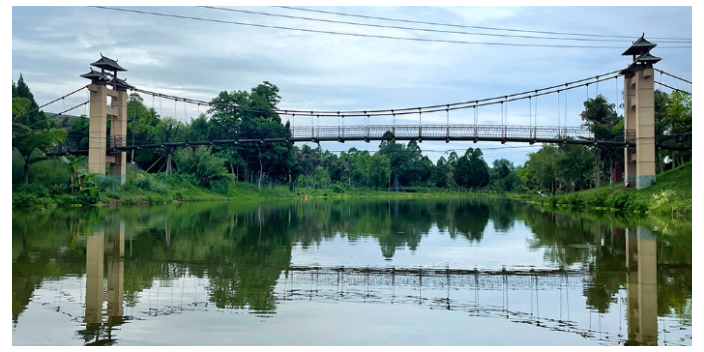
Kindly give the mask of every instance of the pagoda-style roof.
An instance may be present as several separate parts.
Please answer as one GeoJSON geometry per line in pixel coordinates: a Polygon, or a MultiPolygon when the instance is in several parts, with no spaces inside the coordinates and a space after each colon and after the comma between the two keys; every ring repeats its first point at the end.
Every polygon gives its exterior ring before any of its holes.
{"type": "Polygon", "coordinates": [[[622,54],[623,56],[632,55],[641,55],[644,51],[647,52],[651,49],[658,45],[650,42],[645,39],[644,35],[639,38],[622,54]]]}
{"type": "Polygon", "coordinates": [[[114,60],[106,57],[101,54],[101,59],[91,64],[91,66],[97,67],[103,69],[111,71],[127,71],[127,70],[123,68],[118,64],[117,60],[114,60]]]}
{"type": "Polygon", "coordinates": [[[126,82],[126,79],[122,79],[115,77],[113,79],[108,82],[108,83],[121,88],[128,89],[134,89],[135,87],[131,85],[126,82]]]}
{"type": "Polygon", "coordinates": [[[100,72],[94,71],[91,67],[90,72],[80,75],[80,77],[86,78],[95,81],[109,82],[109,78],[107,76],[100,72]]]}
{"type": "Polygon", "coordinates": [[[650,54],[651,53],[647,53],[636,59],[637,62],[650,63],[654,64],[662,60],[662,58],[656,57],[650,54]]]}

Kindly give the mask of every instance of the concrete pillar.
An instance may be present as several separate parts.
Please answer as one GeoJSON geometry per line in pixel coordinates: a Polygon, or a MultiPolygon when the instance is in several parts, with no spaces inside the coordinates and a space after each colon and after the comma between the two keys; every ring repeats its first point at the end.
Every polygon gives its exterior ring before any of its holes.
{"type": "Polygon", "coordinates": [[[643,189],[652,185],[655,180],[655,140],[654,117],[654,78],[652,66],[635,71],[636,87],[636,189],[643,189]]]}
{"type": "MultiPolygon", "coordinates": [[[[126,91],[116,91],[113,97],[111,106],[114,114],[111,118],[111,136],[116,145],[118,146],[126,144],[127,128],[127,106],[128,96],[126,91]]],[[[114,161],[110,166],[110,174],[120,178],[120,183],[124,184],[126,180],[126,152],[122,152],[114,154],[114,161]]]]}
{"type": "Polygon", "coordinates": [[[89,84],[90,96],[90,109],[89,132],[89,147],[88,160],[89,172],[97,174],[105,174],[106,166],[106,158],[107,110],[107,94],[108,88],[104,85],[89,84]]]}
{"type": "MultiPolygon", "coordinates": [[[[629,77],[626,74],[625,78],[624,91],[624,129],[625,137],[628,138],[628,130],[636,130],[636,105],[635,98],[636,96],[635,81],[634,77],[629,77]]],[[[624,148],[624,172],[625,176],[624,180],[630,187],[634,187],[636,183],[636,162],[635,155],[636,149],[632,147],[624,148]]]]}
{"type": "Polygon", "coordinates": [[[86,304],[84,321],[88,324],[100,324],[102,321],[102,306],[104,299],[103,286],[104,242],[104,232],[100,231],[88,237],[86,247],[86,304]]]}

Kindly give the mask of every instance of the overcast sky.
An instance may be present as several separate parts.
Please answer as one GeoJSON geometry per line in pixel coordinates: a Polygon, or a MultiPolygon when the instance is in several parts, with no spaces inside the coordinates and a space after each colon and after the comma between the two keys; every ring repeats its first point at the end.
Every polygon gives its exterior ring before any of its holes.
{"type": "MultiPolygon", "coordinates": [[[[146,7],[139,10],[259,24],[363,34],[463,41],[615,46],[611,48],[551,48],[434,43],[344,36],[169,18],[80,7],[13,7],[12,30],[12,76],[15,81],[21,72],[40,105],[88,83],[78,76],[89,71],[89,65],[103,54],[117,60],[127,71],[121,75],[138,88],[208,101],[222,90],[248,90],[266,80],[280,87],[281,108],[315,110],[366,110],[443,104],[508,94],[550,86],[623,68],[629,64],[631,58],[619,56],[630,44],[629,40],[605,42],[541,40],[424,32],[355,26],[188,7],[146,7]]],[[[330,11],[446,23],[531,30],[632,36],[633,41],[645,31],[647,37],[692,37],[692,7],[595,7],[591,8],[519,7],[318,7],[330,11]]],[[[245,10],[342,21],[484,33],[530,35],[538,34],[445,27],[357,18],[268,7],[232,7],[245,10]]],[[[661,42],[651,53],[664,59],[655,67],[692,80],[692,48],[664,48],[675,44],[661,42]]],[[[495,143],[479,143],[488,162],[503,157],[522,165],[527,153],[538,149],[508,142],[512,148],[495,143]]],[[[578,113],[588,94],[584,88],[569,92],[567,122],[572,127],[580,124],[578,113]]],[[[538,125],[557,125],[556,97],[548,96],[538,104],[538,125]]],[[[521,101],[509,106],[508,124],[528,125],[528,104],[521,101]]],[[[464,142],[425,142],[420,147],[427,151],[463,150],[474,144],[464,142]]],[[[349,142],[344,144],[329,142],[322,147],[333,151],[346,150],[354,145],[359,149],[377,149],[378,143],[349,142]]],[[[500,122],[499,107],[480,110],[479,123],[491,124],[500,122]]],[[[619,91],[615,80],[600,84],[599,91],[614,103],[619,91]]],[[[180,102],[175,111],[176,118],[182,119],[197,116],[197,106],[184,107],[180,102]]],[[[473,119],[471,109],[450,113],[452,123],[469,123],[473,119]]],[[[174,116],[174,101],[157,101],[153,104],[166,116],[174,116]]],[[[445,123],[445,113],[423,115],[423,124],[445,123]]],[[[663,75],[663,83],[690,90],[691,86],[663,75]]],[[[85,94],[65,100],[66,108],[86,100],[85,94]]],[[[44,110],[54,112],[63,111],[63,101],[44,110]]],[[[310,118],[296,118],[296,125],[310,124],[310,118]]],[[[337,119],[321,120],[320,125],[337,125],[337,119]]],[[[417,116],[413,116],[396,123],[417,123],[417,116]]],[[[346,124],[364,124],[363,119],[347,119],[346,124]]],[[[443,154],[439,152],[426,152],[434,161],[443,154]]],[[[371,124],[390,124],[390,120],[372,120],[371,124]]],[[[84,113],[81,107],[71,113],[77,115],[84,113]]],[[[590,87],[590,95],[594,98],[595,88],[590,87]]],[[[153,100],[144,98],[149,107],[153,100]]]]}

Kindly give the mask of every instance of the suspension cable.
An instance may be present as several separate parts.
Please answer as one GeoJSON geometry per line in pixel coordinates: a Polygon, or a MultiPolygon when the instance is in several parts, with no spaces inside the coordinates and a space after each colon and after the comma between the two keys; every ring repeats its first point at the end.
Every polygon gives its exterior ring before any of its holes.
{"type": "Polygon", "coordinates": [[[72,95],[88,87],[88,85],[86,85],[72,92],[60,97],[53,100],[47,103],[29,110],[13,118],[13,122],[17,119],[26,115],[32,112],[42,109],[42,108],[47,106],[72,95]]]}

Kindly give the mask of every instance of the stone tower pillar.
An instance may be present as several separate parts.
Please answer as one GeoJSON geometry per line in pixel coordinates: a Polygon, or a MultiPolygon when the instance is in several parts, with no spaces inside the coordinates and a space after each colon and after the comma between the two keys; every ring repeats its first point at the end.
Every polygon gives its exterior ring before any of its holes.
{"type": "Polygon", "coordinates": [[[128,98],[127,89],[135,88],[116,76],[118,71],[127,71],[119,65],[116,61],[101,55],[101,59],[90,65],[102,69],[98,72],[93,70],[80,76],[92,80],[89,86],[90,94],[89,150],[88,154],[89,172],[97,174],[106,174],[106,164],[110,163],[110,174],[119,178],[122,185],[126,179],[126,152],[115,149],[126,145],[127,125],[127,104],[128,98]],[[110,115],[110,140],[107,139],[107,119],[110,115]],[[108,97],[112,99],[108,108],[108,97]],[[112,86],[113,90],[107,87],[112,86]]]}
{"type": "Polygon", "coordinates": [[[627,50],[622,55],[632,55],[634,60],[629,67],[621,72],[624,76],[624,133],[626,142],[635,142],[635,148],[629,146],[624,149],[624,168],[626,185],[631,186],[635,185],[636,189],[644,189],[655,183],[656,173],[654,115],[654,84],[653,65],[662,59],[654,56],[649,53],[656,45],[641,37],[627,50]]]}

